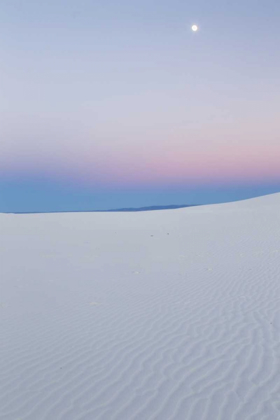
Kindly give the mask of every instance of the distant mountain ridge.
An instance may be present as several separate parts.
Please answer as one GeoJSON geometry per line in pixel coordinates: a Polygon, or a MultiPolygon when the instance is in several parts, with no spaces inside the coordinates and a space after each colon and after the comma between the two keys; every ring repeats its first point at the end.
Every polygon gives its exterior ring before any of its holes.
{"type": "Polygon", "coordinates": [[[197,205],[170,205],[168,206],[151,206],[136,208],[125,208],[117,209],[107,210],[107,212],[131,212],[146,211],[165,210],[169,210],[181,208],[193,207],[197,205]]]}
{"type": "Polygon", "coordinates": [[[38,212],[7,212],[7,214],[36,214],[57,213],[78,213],[99,212],[133,212],[148,211],[165,210],[169,210],[183,208],[198,206],[199,205],[195,204],[193,205],[178,205],[156,206],[149,206],[137,208],[122,208],[118,209],[100,210],[94,210],[68,211],[60,211],[38,212]]]}

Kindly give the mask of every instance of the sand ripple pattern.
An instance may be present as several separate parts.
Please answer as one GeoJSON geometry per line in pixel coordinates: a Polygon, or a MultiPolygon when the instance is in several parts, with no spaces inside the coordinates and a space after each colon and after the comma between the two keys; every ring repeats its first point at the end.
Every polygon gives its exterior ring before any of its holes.
{"type": "Polygon", "coordinates": [[[0,299],[0,420],[280,420],[280,194],[242,202],[169,211],[141,213],[18,215],[0,215],[0,256],[1,260],[0,299]]]}

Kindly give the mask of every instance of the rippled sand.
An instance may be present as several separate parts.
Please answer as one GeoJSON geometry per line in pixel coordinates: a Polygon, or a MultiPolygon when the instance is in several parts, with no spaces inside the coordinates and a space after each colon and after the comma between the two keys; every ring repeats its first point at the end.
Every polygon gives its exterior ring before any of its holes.
{"type": "Polygon", "coordinates": [[[88,213],[16,215],[0,214],[0,419],[8,420],[276,420],[280,418],[280,193],[256,199],[233,203],[175,210],[138,213],[88,213]]]}

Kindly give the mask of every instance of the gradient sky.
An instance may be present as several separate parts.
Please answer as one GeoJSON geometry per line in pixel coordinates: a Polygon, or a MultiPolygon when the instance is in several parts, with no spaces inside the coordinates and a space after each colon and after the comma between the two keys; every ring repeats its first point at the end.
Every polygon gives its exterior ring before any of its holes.
{"type": "Polygon", "coordinates": [[[162,0],[134,2],[127,0],[114,1],[72,0],[1,0],[0,7],[0,86],[0,211],[33,211],[84,210],[153,205],[209,203],[233,200],[280,191],[280,53],[280,0],[238,0],[230,2],[219,0],[162,0]],[[199,24],[200,31],[194,34],[190,28],[193,23],[199,24]]]}

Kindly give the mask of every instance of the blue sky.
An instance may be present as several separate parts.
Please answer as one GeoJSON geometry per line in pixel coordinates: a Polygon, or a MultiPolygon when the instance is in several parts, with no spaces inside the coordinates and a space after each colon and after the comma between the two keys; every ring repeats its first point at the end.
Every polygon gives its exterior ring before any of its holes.
{"type": "Polygon", "coordinates": [[[0,160],[0,211],[25,211],[86,210],[154,205],[209,203],[233,200],[280,191],[279,91],[280,58],[278,52],[280,37],[279,21],[280,5],[278,1],[184,1],[143,1],[139,3],[123,0],[116,2],[105,0],[101,2],[62,0],[44,2],[36,1],[2,0],[0,6],[1,43],[0,160]],[[193,23],[199,24],[199,31],[194,34],[190,28],[193,23]]]}

